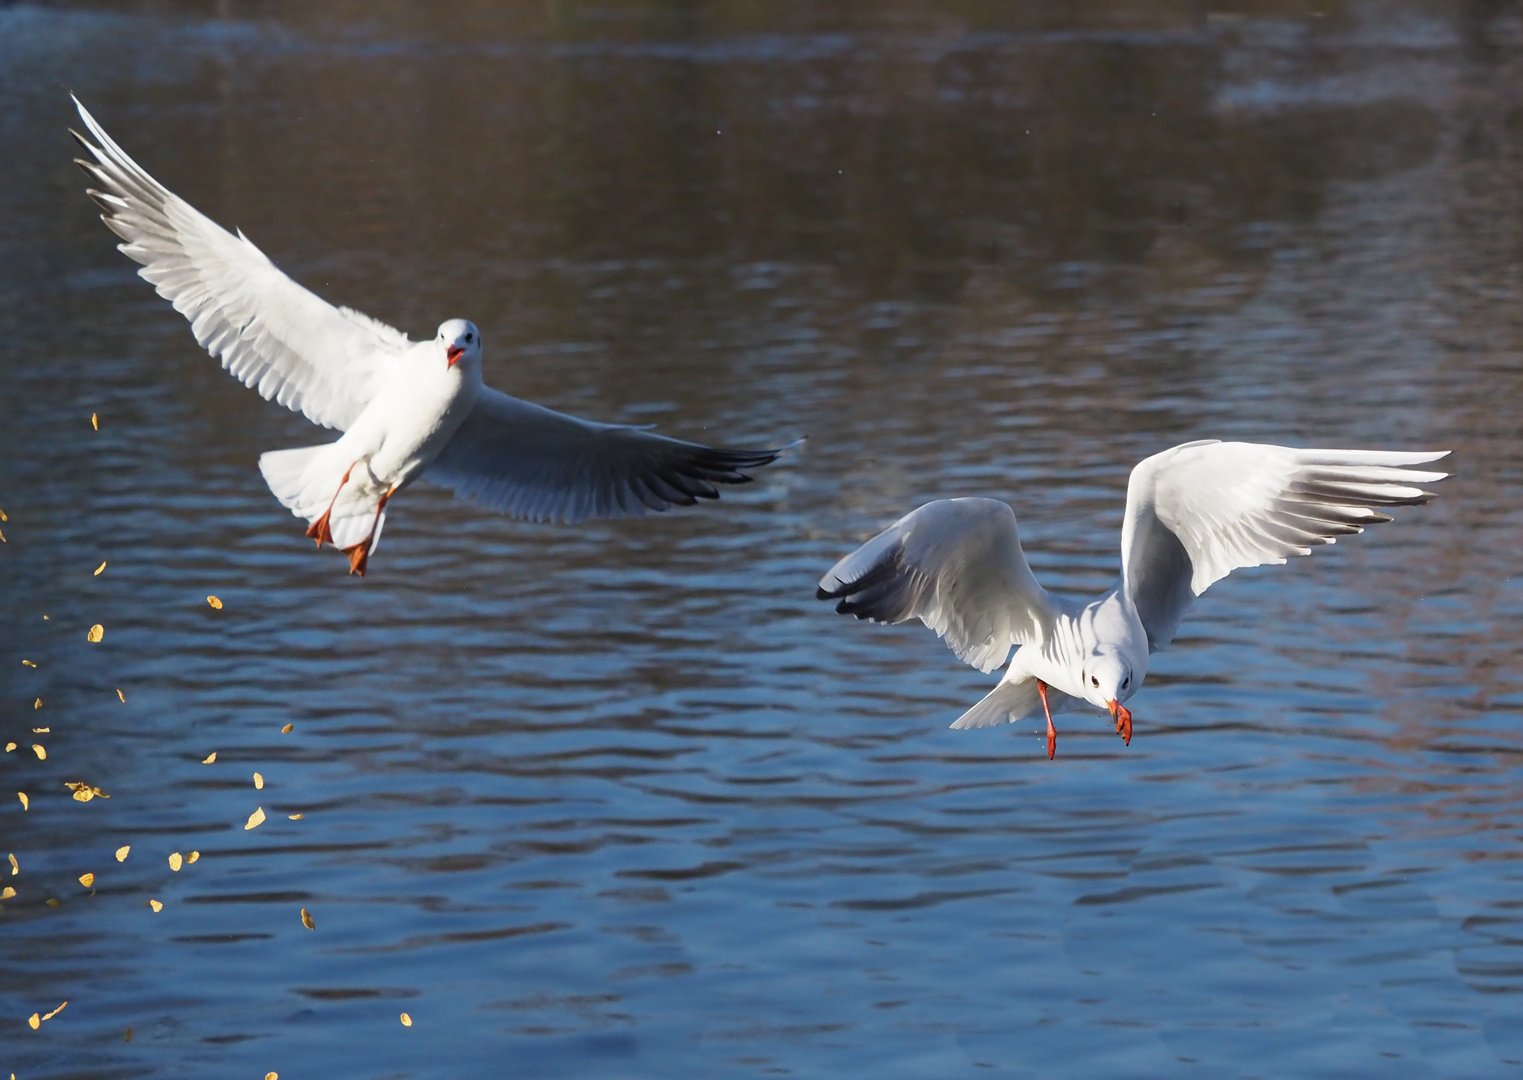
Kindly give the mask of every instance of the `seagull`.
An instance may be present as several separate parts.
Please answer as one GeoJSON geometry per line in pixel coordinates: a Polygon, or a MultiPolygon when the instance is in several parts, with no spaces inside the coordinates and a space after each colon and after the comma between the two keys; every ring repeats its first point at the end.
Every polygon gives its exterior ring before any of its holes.
{"type": "Polygon", "coordinates": [[[278,501],[308,523],[307,537],[345,552],[352,573],[363,576],[380,537],[390,499],[421,475],[500,512],[535,521],[579,522],[588,518],[634,516],[719,497],[715,485],[748,483],[747,470],[770,464],[782,450],[719,448],[663,437],[643,428],[586,421],[520,400],[483,385],[481,331],[465,318],[445,320],[432,340],[414,342],[397,329],[350,308],[332,306],[282,273],[245,235],[229,233],[157,182],[116,144],[76,97],[73,101],[94,142],[70,130],[92,160],[74,159],[95,185],[86,192],[103,209],[102,220],[123,242],[118,249],[143,266],[138,273],[190,321],[195,339],[243,383],[319,425],[344,433],[336,442],[264,453],[258,466],[278,501]]]}
{"type": "Polygon", "coordinates": [[[1012,646],[1018,647],[999,685],[950,726],[965,729],[1018,721],[1043,710],[1048,759],[1055,757],[1056,732],[1051,715],[1084,702],[1109,712],[1117,733],[1130,745],[1133,716],[1123,703],[1141,689],[1151,655],[1168,646],[1193,599],[1237,568],[1279,563],[1391,518],[1378,508],[1426,503],[1434,496],[1412,485],[1438,482],[1449,474],[1403,468],[1439,460],[1449,453],[1287,448],[1275,445],[1201,440],[1182,444],[1142,460],[1130,474],[1121,540],[1121,577],[1114,587],[1089,603],[1051,595],[1036,581],[1022,550],[1013,508],[997,499],[966,498],[932,501],[913,511],[839,561],[819,582],[817,598],[838,601],[837,612],[891,625],[917,618],[937,633],[960,659],[988,674],[1004,664],[1012,646]]]}

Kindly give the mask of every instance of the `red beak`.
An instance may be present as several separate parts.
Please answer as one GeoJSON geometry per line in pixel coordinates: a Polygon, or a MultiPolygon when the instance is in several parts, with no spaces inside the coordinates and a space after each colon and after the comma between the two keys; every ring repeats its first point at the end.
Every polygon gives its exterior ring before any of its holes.
{"type": "Polygon", "coordinates": [[[447,367],[453,367],[460,357],[465,351],[463,347],[452,345],[447,348],[447,367]]]}
{"type": "Polygon", "coordinates": [[[1126,707],[1120,704],[1118,700],[1112,699],[1108,704],[1115,726],[1117,733],[1121,735],[1126,745],[1129,745],[1132,732],[1132,715],[1126,707]]]}

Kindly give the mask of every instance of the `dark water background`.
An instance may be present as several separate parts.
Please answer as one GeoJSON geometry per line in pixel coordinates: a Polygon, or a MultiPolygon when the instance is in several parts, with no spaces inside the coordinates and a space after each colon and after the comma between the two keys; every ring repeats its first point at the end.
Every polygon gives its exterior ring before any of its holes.
{"type": "Polygon", "coordinates": [[[21,865],[0,919],[0,1071],[23,1080],[70,1077],[1032,1077],[1496,1077],[1523,1073],[1523,594],[1515,577],[1523,528],[1523,18],[1514,2],[1250,4],[1217,14],[1191,4],[797,3],[301,4],[0,5],[0,576],[0,740],[0,847],[21,865]],[[114,250],[70,162],[71,88],[158,178],[322,293],[421,335],[452,315],[483,327],[490,382],[553,406],[709,440],[771,445],[807,432],[806,450],[700,512],[568,529],[503,521],[419,486],[398,503],[370,578],[350,579],[267,494],[253,465],[261,450],[316,441],[311,426],[236,385],[114,250]],[[1455,450],[1439,502],[1296,565],[1237,573],[1203,600],[1134,702],[1138,735],[1126,749],[1097,714],[1068,716],[1050,764],[1036,724],[966,733],[945,726],[994,681],[960,665],[926,630],[851,624],[811,599],[814,579],[858,540],[928,497],[979,493],[1013,501],[1038,575],[1057,590],[1094,591],[1113,577],[1126,474],[1142,455],[1197,436],[1455,450]],[[111,799],[71,802],[68,780],[99,784],[111,799]],[[195,849],[202,859],[174,874],[165,857],[195,849]],[[68,999],[36,1033],[24,1019],[68,999]]]}

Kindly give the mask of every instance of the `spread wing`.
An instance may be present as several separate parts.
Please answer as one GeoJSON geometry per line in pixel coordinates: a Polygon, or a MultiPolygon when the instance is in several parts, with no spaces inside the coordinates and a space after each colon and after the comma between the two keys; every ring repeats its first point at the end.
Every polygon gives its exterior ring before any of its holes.
{"type": "Polygon", "coordinates": [[[742,484],[752,479],[743,472],[775,461],[781,450],[722,449],[668,438],[640,428],[580,420],[484,387],[470,414],[425,474],[430,480],[453,489],[457,496],[476,500],[515,517],[573,523],[589,518],[634,516],[719,497],[715,484],[742,484]]]}
{"type": "Polygon", "coordinates": [[[1303,449],[1210,440],[1183,444],[1143,460],[1131,472],[1122,537],[1122,579],[1147,631],[1151,652],[1168,645],[1192,599],[1236,568],[1285,563],[1289,556],[1309,554],[1314,546],[1334,543],[1339,536],[1361,533],[1366,526],[1392,520],[1378,508],[1426,503],[1434,496],[1413,485],[1437,482],[1448,474],[1402,468],[1438,460],[1448,453],[1303,449]]]}
{"type": "Polygon", "coordinates": [[[103,210],[102,220],[124,241],[118,248],[143,266],[139,274],[190,321],[195,339],[247,386],[324,426],[346,430],[372,397],[388,362],[411,344],[403,333],[348,308],[336,308],[286,277],[247,237],[232,235],[158,183],[112,140],[76,98],[80,117],[99,145],[71,131],[93,161],[75,160],[97,186],[87,192],[103,210]]]}
{"type": "Polygon", "coordinates": [[[1014,511],[1004,502],[979,497],[935,501],[918,508],[838,562],[819,582],[818,599],[839,601],[836,611],[875,622],[900,623],[916,617],[942,637],[959,658],[984,672],[992,671],[1004,663],[1012,645],[1039,643],[1047,636],[1057,612],[1055,603],[1033,576],[1021,547],[1014,511]]]}

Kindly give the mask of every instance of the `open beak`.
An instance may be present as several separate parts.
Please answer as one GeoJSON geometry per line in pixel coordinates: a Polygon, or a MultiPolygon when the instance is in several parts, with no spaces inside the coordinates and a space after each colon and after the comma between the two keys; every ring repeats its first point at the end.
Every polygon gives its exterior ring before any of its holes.
{"type": "Polygon", "coordinates": [[[447,367],[453,367],[465,351],[462,346],[452,345],[447,348],[447,367]]]}
{"type": "Polygon", "coordinates": [[[1125,743],[1129,745],[1132,733],[1132,713],[1115,698],[1107,702],[1117,733],[1121,735],[1125,743]]]}

